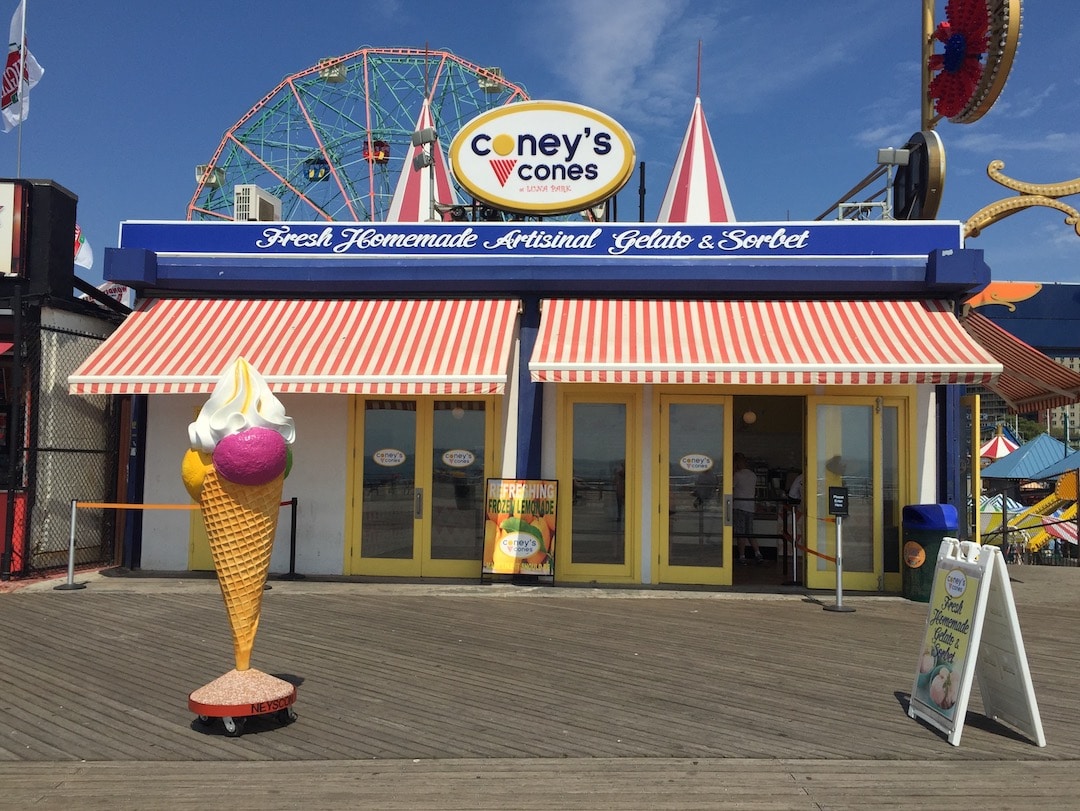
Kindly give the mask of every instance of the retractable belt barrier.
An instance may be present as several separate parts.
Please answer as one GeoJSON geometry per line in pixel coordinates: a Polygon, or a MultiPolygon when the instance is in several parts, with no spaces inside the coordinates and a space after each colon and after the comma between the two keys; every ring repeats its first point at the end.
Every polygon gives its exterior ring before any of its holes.
{"type": "MultiPolygon", "coordinates": [[[[821,558],[832,563],[837,563],[837,558],[814,550],[800,543],[795,543],[798,548],[803,550],[808,554],[821,558]]],[[[816,519],[820,522],[827,523],[836,523],[836,520],[834,516],[827,516],[816,519]]]]}
{"type": "MultiPolygon", "coordinates": [[[[836,563],[836,558],[832,556],[819,552],[805,545],[795,538],[795,527],[788,528],[787,518],[789,514],[784,516],[784,531],[781,536],[782,540],[792,543],[795,549],[801,550],[808,554],[825,560],[832,563],[836,563]]],[[[835,523],[835,516],[826,516],[815,519],[824,523],[835,523]]]]}
{"type": "MultiPolygon", "coordinates": [[[[75,590],[85,588],[85,584],[74,583],[76,514],[78,508],[128,510],[196,510],[200,508],[198,504],[157,504],[85,501],[72,500],[69,543],[68,571],[66,583],[55,586],[55,590],[75,590]]],[[[295,573],[296,529],[296,518],[298,499],[294,496],[291,500],[279,502],[279,507],[287,506],[291,507],[290,541],[290,553],[289,572],[282,579],[301,579],[305,576],[295,573]]]]}

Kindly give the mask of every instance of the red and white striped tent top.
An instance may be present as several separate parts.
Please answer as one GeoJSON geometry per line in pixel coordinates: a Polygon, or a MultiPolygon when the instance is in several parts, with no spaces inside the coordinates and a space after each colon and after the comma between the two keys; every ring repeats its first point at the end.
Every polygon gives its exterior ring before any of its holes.
{"type": "Polygon", "coordinates": [[[986,459],[992,459],[996,460],[1001,458],[1016,450],[1019,446],[1003,435],[999,426],[998,433],[980,448],[980,457],[986,459]]]}
{"type": "Polygon", "coordinates": [[[658,222],[711,223],[736,221],[724,178],[701,105],[701,99],[696,97],[693,112],[658,215],[658,222]]]}
{"type": "MultiPolygon", "coordinates": [[[[441,145],[436,141],[428,147],[416,145],[407,152],[387,216],[387,222],[425,222],[431,220],[431,192],[433,175],[435,190],[434,200],[445,205],[458,203],[441,145]],[[433,160],[433,168],[413,169],[413,159],[430,147],[433,160]]],[[[425,98],[416,126],[416,131],[434,126],[429,103],[425,98]]],[[[447,218],[436,211],[435,219],[442,220],[447,218]]]]}

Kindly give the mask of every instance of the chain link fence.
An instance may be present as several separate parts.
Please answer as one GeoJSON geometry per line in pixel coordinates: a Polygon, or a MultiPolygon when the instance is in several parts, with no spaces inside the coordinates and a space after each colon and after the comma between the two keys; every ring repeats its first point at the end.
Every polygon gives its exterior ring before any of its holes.
{"type": "MultiPolygon", "coordinates": [[[[102,341],[104,337],[43,323],[26,325],[23,342],[25,349],[23,393],[19,401],[30,404],[25,413],[24,431],[11,439],[16,450],[22,439],[20,479],[26,490],[29,516],[23,551],[26,574],[67,567],[71,535],[71,501],[116,502],[120,437],[119,410],[116,399],[107,395],[75,396],[68,394],[67,378],[102,341]]],[[[107,565],[117,561],[116,510],[82,509],[76,511],[75,540],[75,562],[76,566],[107,565]]]]}

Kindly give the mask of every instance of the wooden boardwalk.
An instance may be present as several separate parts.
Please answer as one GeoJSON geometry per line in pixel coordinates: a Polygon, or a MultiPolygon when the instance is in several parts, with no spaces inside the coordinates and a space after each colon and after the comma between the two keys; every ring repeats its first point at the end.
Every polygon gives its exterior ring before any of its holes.
{"type": "Polygon", "coordinates": [[[299,684],[296,723],[281,727],[267,718],[252,719],[239,739],[199,726],[187,708],[187,694],[232,668],[232,648],[219,591],[212,580],[93,576],[84,590],[56,591],[47,583],[0,595],[0,808],[204,808],[226,802],[233,808],[539,809],[668,808],[840,809],[845,808],[1080,808],[1080,648],[1080,569],[1025,566],[1010,571],[1047,742],[1045,749],[983,716],[976,688],[959,748],[905,713],[927,607],[901,599],[844,593],[855,613],[826,612],[832,594],[663,591],[539,587],[276,581],[266,595],[252,666],[299,684]]]}

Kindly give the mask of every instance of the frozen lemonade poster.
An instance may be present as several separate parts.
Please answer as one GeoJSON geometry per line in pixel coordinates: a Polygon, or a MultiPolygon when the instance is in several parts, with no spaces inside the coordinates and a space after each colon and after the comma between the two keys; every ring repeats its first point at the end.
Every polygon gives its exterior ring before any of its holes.
{"type": "Polygon", "coordinates": [[[914,698],[943,717],[951,720],[960,688],[973,622],[979,579],[960,569],[941,568],[936,571],[933,595],[923,648],[919,661],[914,698]]]}
{"type": "Polygon", "coordinates": [[[556,533],[557,482],[552,480],[526,480],[488,479],[485,506],[486,513],[483,570],[485,574],[514,574],[553,575],[556,533]]]}

